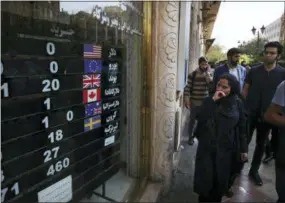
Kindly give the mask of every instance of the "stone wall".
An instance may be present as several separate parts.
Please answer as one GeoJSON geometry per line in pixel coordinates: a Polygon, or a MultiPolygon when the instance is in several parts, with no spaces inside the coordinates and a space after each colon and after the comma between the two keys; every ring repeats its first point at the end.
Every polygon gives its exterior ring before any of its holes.
{"type": "Polygon", "coordinates": [[[152,89],[154,99],[151,106],[152,132],[151,143],[151,162],[150,177],[152,181],[163,181],[165,187],[164,190],[167,190],[171,180],[173,167],[174,138],[175,124],[176,100],[176,83],[177,65],[178,43],[179,11],[179,2],[169,1],[171,2],[162,2],[158,1],[153,3],[153,16],[152,33],[153,39],[152,48],[153,62],[152,66],[153,68],[152,77],[154,81],[152,89]]]}
{"type": "MultiPolygon", "coordinates": [[[[176,82],[178,53],[179,2],[169,1],[171,2],[162,2],[158,1],[152,3],[153,10],[152,15],[153,22],[152,23],[152,63],[153,71],[147,74],[151,74],[150,78],[153,78],[153,86],[151,86],[152,98],[150,109],[151,115],[151,156],[150,179],[153,181],[163,182],[164,189],[163,187],[162,193],[168,190],[170,185],[175,167],[173,164],[175,155],[174,148],[175,120],[175,116],[177,107],[176,98],[176,82]]],[[[190,61],[189,59],[190,72],[196,68],[198,59],[201,55],[202,50],[201,45],[202,29],[202,25],[198,20],[200,14],[201,2],[192,2],[190,34],[190,43],[189,47],[190,51],[190,61]]]]}
{"type": "Polygon", "coordinates": [[[200,20],[202,20],[202,17],[200,9],[202,8],[202,2],[198,1],[193,1],[191,7],[191,15],[190,34],[190,43],[189,50],[190,48],[189,55],[189,73],[193,71],[197,68],[198,58],[204,54],[203,51],[202,42],[201,38],[203,37],[202,28],[202,24],[200,20]]]}

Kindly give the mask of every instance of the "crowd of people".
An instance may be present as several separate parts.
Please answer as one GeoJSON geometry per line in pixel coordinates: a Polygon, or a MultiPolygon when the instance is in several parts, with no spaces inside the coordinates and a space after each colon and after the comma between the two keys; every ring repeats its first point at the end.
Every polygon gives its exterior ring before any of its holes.
{"type": "Polygon", "coordinates": [[[189,74],[187,84],[184,90],[184,99],[185,107],[190,109],[189,137],[188,144],[192,145],[195,137],[198,141],[194,175],[194,190],[199,196],[199,202],[220,202],[225,195],[230,197],[234,195],[231,188],[235,180],[241,173],[243,169],[244,163],[248,162],[248,147],[251,142],[254,132],[256,137],[255,148],[248,177],[258,186],[262,186],[263,182],[259,172],[260,165],[265,154],[264,163],[268,162],[273,159],[275,160],[276,189],[278,196],[277,202],[285,202],[285,157],[283,156],[285,151],[285,68],[277,64],[280,58],[284,47],[278,42],[269,42],[264,46],[263,55],[263,62],[258,65],[250,67],[245,62],[239,63],[241,55],[241,50],[234,48],[229,49],[227,53],[227,62],[220,65],[214,69],[210,68],[209,63],[206,57],[200,57],[198,62],[199,66],[196,70],[189,74]]]}

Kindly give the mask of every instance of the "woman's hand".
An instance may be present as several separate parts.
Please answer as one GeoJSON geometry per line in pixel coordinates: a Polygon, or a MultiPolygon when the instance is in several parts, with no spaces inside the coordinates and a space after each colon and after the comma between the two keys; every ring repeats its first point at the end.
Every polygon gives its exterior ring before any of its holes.
{"type": "Polygon", "coordinates": [[[246,153],[241,153],[241,160],[244,162],[248,161],[248,154],[246,153]]]}
{"type": "Polygon", "coordinates": [[[213,97],[211,98],[215,101],[216,101],[226,96],[224,92],[222,91],[216,91],[213,97]]]}

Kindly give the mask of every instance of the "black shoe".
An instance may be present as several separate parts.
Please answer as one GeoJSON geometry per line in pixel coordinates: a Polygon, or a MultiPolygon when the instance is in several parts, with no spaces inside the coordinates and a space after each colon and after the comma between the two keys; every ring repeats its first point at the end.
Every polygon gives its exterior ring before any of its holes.
{"type": "Polygon", "coordinates": [[[249,176],[254,182],[257,186],[262,186],[263,184],[263,182],[259,174],[257,173],[259,172],[255,172],[251,171],[249,172],[249,176]]]}
{"type": "Polygon", "coordinates": [[[226,193],[225,195],[229,198],[233,197],[234,195],[234,193],[231,188],[230,188],[226,193]]]}
{"type": "Polygon", "coordinates": [[[266,156],[263,161],[264,164],[266,164],[270,162],[270,161],[274,159],[273,155],[268,155],[270,156],[266,156]]]}
{"type": "Polygon", "coordinates": [[[191,145],[193,145],[195,142],[193,138],[192,138],[188,140],[188,144],[191,145]]]}

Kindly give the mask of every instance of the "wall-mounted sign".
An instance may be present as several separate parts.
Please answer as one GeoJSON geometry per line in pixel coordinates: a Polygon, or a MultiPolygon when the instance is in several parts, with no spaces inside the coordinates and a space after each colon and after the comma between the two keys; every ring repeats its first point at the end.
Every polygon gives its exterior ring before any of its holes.
{"type": "MultiPolygon", "coordinates": [[[[124,61],[124,48],[111,47],[86,41],[74,40],[77,30],[59,25],[55,26],[47,21],[40,25],[36,24],[34,29],[20,27],[17,23],[13,25],[5,24],[2,28],[3,37],[1,47],[1,110],[1,194],[2,202],[64,202],[75,201],[83,197],[89,191],[97,187],[113,175],[119,168],[119,131],[121,91],[121,71],[124,61]],[[109,57],[105,57],[105,53],[109,53],[109,57]]],[[[18,16],[20,22],[25,22],[26,18],[18,16]]],[[[6,18],[4,22],[10,22],[6,18]]],[[[10,15],[3,15],[5,18],[10,15]]]]}
{"type": "MultiPolygon", "coordinates": [[[[142,32],[135,28],[136,25],[131,25],[126,22],[127,21],[122,21],[117,17],[112,17],[107,15],[103,8],[96,5],[92,11],[91,14],[93,17],[100,21],[101,24],[104,24],[108,26],[109,27],[113,27],[119,30],[124,31],[131,34],[135,34],[142,35],[142,32]]],[[[123,11],[121,12],[125,12],[127,11],[123,11]]]]}

